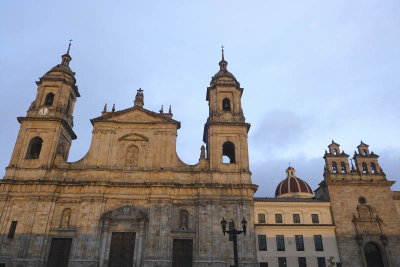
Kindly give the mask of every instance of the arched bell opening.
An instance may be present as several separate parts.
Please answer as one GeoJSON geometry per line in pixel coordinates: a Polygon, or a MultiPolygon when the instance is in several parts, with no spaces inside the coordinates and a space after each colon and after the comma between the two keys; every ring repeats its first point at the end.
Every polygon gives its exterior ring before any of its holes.
{"type": "Polygon", "coordinates": [[[224,143],[222,148],[223,162],[224,163],[236,163],[235,156],[235,147],[233,143],[229,141],[228,141],[224,143]]]}
{"type": "Polygon", "coordinates": [[[26,156],[25,158],[28,159],[37,159],[39,158],[42,147],[43,140],[39,137],[38,136],[33,138],[32,139],[29,144],[26,156]]]}
{"type": "Polygon", "coordinates": [[[222,102],[222,107],[223,111],[231,111],[231,107],[230,100],[229,98],[224,98],[222,102]]]}

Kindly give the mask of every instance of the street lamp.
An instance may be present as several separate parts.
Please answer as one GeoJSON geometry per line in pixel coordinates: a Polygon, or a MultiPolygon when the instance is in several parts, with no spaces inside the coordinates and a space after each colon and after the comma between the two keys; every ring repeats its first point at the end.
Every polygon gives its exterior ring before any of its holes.
{"type": "Polygon", "coordinates": [[[223,218],[221,221],[222,231],[224,235],[227,233],[229,234],[229,241],[233,241],[234,257],[234,266],[237,267],[239,266],[238,263],[237,240],[237,235],[242,234],[246,235],[247,223],[247,222],[243,216],[243,218],[241,222],[243,231],[239,231],[235,229],[234,221],[232,219],[229,223],[229,229],[227,232],[226,229],[227,221],[223,218]]]}

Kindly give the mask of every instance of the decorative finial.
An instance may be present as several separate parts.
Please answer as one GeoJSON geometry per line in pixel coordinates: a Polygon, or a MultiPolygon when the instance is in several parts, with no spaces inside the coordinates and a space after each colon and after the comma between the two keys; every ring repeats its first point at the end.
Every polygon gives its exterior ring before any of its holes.
{"type": "Polygon", "coordinates": [[[107,103],[105,103],[103,112],[107,112],[107,103]]]}
{"type": "Polygon", "coordinates": [[[200,159],[205,159],[205,148],[203,144],[201,147],[201,150],[200,159]]]}
{"type": "Polygon", "coordinates": [[[113,112],[115,112],[115,104],[113,104],[112,111],[113,112]]]}
{"type": "Polygon", "coordinates": [[[224,46],[222,45],[221,49],[222,47],[222,61],[224,61],[224,46]]]}
{"type": "Polygon", "coordinates": [[[69,42],[68,49],[66,54],[69,55],[71,44],[71,42],[74,40],[70,39],[69,42]]]}
{"type": "Polygon", "coordinates": [[[163,112],[163,105],[162,105],[160,110],[159,113],[162,114],[163,112]]]}
{"type": "Polygon", "coordinates": [[[169,112],[167,113],[171,114],[172,113],[171,104],[169,107],[169,112]]]}
{"type": "Polygon", "coordinates": [[[134,102],[134,106],[141,108],[143,108],[144,102],[144,98],[143,91],[140,87],[137,91],[137,92],[134,102]]]}

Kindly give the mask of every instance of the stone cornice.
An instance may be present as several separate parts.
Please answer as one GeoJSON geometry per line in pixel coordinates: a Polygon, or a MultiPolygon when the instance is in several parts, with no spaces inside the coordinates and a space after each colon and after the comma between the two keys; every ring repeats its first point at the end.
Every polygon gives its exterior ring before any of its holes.
{"type": "Polygon", "coordinates": [[[61,118],[53,117],[17,117],[18,122],[21,123],[24,121],[54,121],[61,122],[63,125],[67,130],[70,133],[71,137],[73,140],[77,138],[77,137],[72,128],[66,120],[61,118]]]}
{"type": "Polygon", "coordinates": [[[325,179],[325,184],[329,186],[330,185],[345,185],[350,186],[348,185],[363,186],[372,186],[370,185],[379,186],[391,186],[396,182],[394,181],[386,181],[388,180],[383,181],[373,180],[374,181],[368,180],[338,180],[330,179],[332,180],[325,179]]]}
{"type": "Polygon", "coordinates": [[[21,185],[28,186],[32,185],[35,186],[39,185],[66,186],[102,186],[109,187],[140,188],[159,187],[182,188],[186,189],[188,188],[192,189],[201,188],[212,188],[235,189],[246,189],[257,190],[258,185],[252,184],[239,184],[211,183],[189,183],[157,182],[143,182],[139,183],[119,182],[111,182],[81,181],[73,181],[65,182],[50,180],[1,180],[0,184],[21,185]]]}

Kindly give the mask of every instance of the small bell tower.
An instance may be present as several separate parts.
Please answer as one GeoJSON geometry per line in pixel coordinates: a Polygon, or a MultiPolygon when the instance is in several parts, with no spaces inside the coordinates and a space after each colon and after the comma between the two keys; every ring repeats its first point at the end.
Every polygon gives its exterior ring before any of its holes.
{"type": "MultiPolygon", "coordinates": [[[[38,87],[36,97],[30,106],[25,117],[19,117],[17,118],[20,123],[20,129],[11,159],[4,178],[28,177],[24,176],[23,171],[26,168],[48,168],[53,166],[56,156],[66,160],[68,156],[69,151],[72,140],[76,139],[76,135],[73,130],[73,110],[76,99],[80,96],[75,78],[75,73],[70,69],[69,64],[71,60],[70,52],[72,39],[70,41],[66,54],[62,55],[62,61],[41,77],[36,83],[38,87]]],[[[40,179],[39,175],[34,177],[40,179]]]]}
{"type": "Polygon", "coordinates": [[[251,124],[246,123],[241,104],[241,100],[243,89],[232,73],[227,70],[228,63],[224,58],[224,50],[222,46],[222,58],[219,64],[220,69],[212,78],[210,85],[207,89],[206,99],[209,104],[209,116],[204,127],[203,141],[206,143],[207,151],[207,156],[209,164],[211,170],[234,171],[249,171],[248,147],[247,140],[247,134],[251,124]]]}

